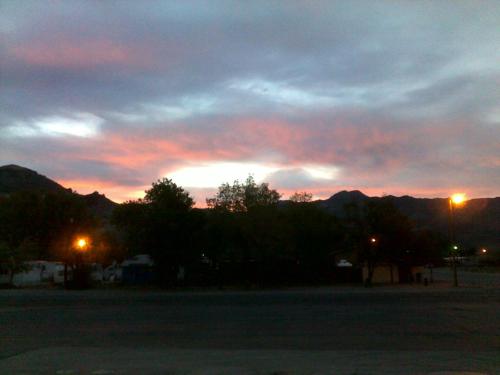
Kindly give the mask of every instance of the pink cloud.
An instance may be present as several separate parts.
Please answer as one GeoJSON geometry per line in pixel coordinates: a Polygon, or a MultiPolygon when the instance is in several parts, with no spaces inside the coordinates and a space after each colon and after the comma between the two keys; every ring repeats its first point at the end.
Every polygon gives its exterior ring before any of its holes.
{"type": "MultiPolygon", "coordinates": [[[[409,128],[375,121],[369,125],[363,126],[347,122],[309,126],[276,119],[267,120],[244,118],[214,126],[194,127],[187,124],[170,125],[166,127],[122,131],[105,129],[100,136],[90,139],[67,138],[61,141],[66,145],[54,151],[52,157],[71,161],[100,163],[110,168],[107,181],[103,178],[106,168],[97,177],[84,180],[78,177],[78,170],[64,177],[66,185],[83,192],[91,192],[98,189],[117,201],[127,200],[141,192],[153,181],[183,167],[219,161],[251,161],[278,168],[291,169],[313,164],[339,167],[340,173],[331,180],[304,180],[304,186],[296,189],[287,184],[287,179],[277,180],[275,186],[285,197],[298,190],[306,190],[323,199],[340,190],[362,190],[365,194],[378,196],[384,194],[403,195],[407,194],[424,197],[447,196],[451,190],[463,190],[473,197],[492,195],[492,190],[479,179],[467,183],[460,179],[452,180],[445,174],[428,174],[419,169],[423,165],[425,169],[430,167],[445,171],[461,164],[462,156],[453,157],[447,149],[440,155],[442,139],[446,137],[448,146],[462,140],[454,131],[458,128],[468,132],[469,124],[426,124],[409,128]]],[[[467,156],[477,166],[493,168],[498,165],[498,158],[481,154],[474,156],[472,150],[467,156]]],[[[199,207],[204,205],[204,198],[214,190],[192,189],[199,207]]]]}
{"type": "Polygon", "coordinates": [[[41,41],[23,45],[11,47],[11,52],[14,57],[31,65],[36,65],[63,68],[71,68],[76,69],[96,67],[106,65],[112,65],[138,67],[145,67],[150,66],[153,62],[153,57],[151,51],[147,48],[135,46],[131,47],[111,40],[103,39],[95,40],[73,41],[62,39],[58,39],[50,41],[41,41]]]}

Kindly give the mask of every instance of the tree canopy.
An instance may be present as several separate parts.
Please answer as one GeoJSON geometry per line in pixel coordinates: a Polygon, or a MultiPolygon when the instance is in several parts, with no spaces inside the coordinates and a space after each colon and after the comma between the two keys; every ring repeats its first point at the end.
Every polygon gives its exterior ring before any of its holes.
{"type": "MultiPolygon", "coordinates": [[[[20,270],[23,262],[29,259],[51,259],[69,262],[72,255],[71,244],[77,234],[88,234],[94,244],[87,260],[106,262],[106,253],[118,260],[126,256],[146,253],[152,255],[158,268],[160,281],[166,284],[175,283],[179,267],[187,268],[186,275],[207,275],[207,269],[225,282],[273,283],[328,282],[332,277],[340,253],[356,265],[367,265],[371,276],[375,267],[382,262],[397,264],[423,264],[440,260],[439,249],[443,248],[442,240],[429,231],[416,230],[408,218],[399,212],[390,198],[373,198],[361,203],[347,206],[344,215],[337,217],[320,205],[313,201],[311,193],[301,192],[294,193],[288,203],[279,204],[280,194],[266,183],[257,184],[251,175],[245,181],[222,184],[213,198],[207,199],[208,210],[193,208],[195,202],[188,192],[167,178],[153,182],[143,198],[118,205],[113,212],[110,225],[104,226],[90,214],[81,196],[67,191],[56,193],[14,193],[6,197],[0,197],[0,265],[12,271],[20,270]]],[[[195,276],[185,276],[200,281],[195,276]]]]}
{"type": "Polygon", "coordinates": [[[312,201],[312,194],[307,192],[296,192],[288,199],[292,202],[297,203],[308,203],[312,201]]]}
{"type": "MultiPolygon", "coordinates": [[[[141,253],[147,253],[152,255],[159,268],[173,269],[179,265],[187,263],[200,256],[201,252],[198,240],[201,231],[200,212],[192,209],[194,202],[189,193],[169,179],[166,178],[153,183],[151,188],[146,191],[145,198],[134,201],[129,201],[122,204],[115,209],[112,216],[112,223],[121,231],[124,243],[129,255],[141,253]]],[[[168,273],[163,272],[161,282],[168,282],[163,276],[167,277],[168,273]]]]}
{"type": "Polygon", "coordinates": [[[145,192],[144,203],[158,205],[166,209],[177,210],[189,210],[196,204],[189,194],[181,187],[174,183],[171,179],[164,178],[153,183],[152,182],[152,187],[145,192]]]}
{"type": "Polygon", "coordinates": [[[87,208],[81,197],[69,192],[58,192],[43,193],[29,192],[18,192],[2,199],[0,206],[0,240],[11,249],[19,248],[24,243],[30,242],[32,256],[38,259],[59,257],[61,252],[61,243],[70,243],[72,238],[77,232],[87,231],[96,226],[96,221],[87,208]],[[39,249],[35,252],[33,248],[39,249]]]}
{"type": "Polygon", "coordinates": [[[242,184],[237,180],[231,185],[227,183],[221,185],[215,197],[209,198],[206,201],[208,208],[217,209],[233,212],[245,212],[255,207],[270,206],[276,205],[278,203],[281,196],[276,190],[270,189],[268,183],[257,184],[252,176],[249,176],[242,184]]]}

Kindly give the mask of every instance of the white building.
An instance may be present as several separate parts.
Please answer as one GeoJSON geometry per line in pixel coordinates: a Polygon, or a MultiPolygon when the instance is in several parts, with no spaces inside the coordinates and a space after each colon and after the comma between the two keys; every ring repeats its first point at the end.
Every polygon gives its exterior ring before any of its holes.
{"type": "Polygon", "coordinates": [[[35,261],[30,261],[23,263],[27,266],[26,270],[15,274],[13,278],[13,285],[18,287],[25,286],[35,286],[44,284],[49,283],[54,281],[54,276],[56,273],[59,262],[52,262],[40,260],[35,261]]]}

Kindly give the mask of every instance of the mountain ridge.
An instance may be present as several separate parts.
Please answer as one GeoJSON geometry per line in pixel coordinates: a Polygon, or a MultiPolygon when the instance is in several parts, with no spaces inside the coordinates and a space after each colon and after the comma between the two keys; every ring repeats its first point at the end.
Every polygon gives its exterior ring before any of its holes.
{"type": "MultiPolygon", "coordinates": [[[[323,200],[317,200],[312,203],[340,217],[344,215],[345,204],[354,203],[361,207],[368,202],[383,199],[390,199],[398,209],[412,220],[417,228],[436,230],[446,237],[449,229],[449,213],[448,198],[418,198],[406,195],[398,197],[391,195],[380,197],[371,197],[358,190],[342,190],[323,200]]],[[[468,200],[464,206],[456,210],[455,215],[456,237],[466,246],[487,246],[499,249],[500,241],[500,197],[492,198],[476,198],[468,200]]],[[[96,191],[91,194],[81,195],[30,169],[13,164],[0,166],[0,195],[6,195],[18,191],[62,191],[80,195],[91,211],[100,217],[109,218],[112,211],[118,204],[96,191]]],[[[287,200],[280,203],[286,204],[287,200]]]]}
{"type": "Polygon", "coordinates": [[[90,211],[100,217],[108,218],[117,203],[111,200],[104,195],[96,191],[90,194],[80,194],[74,191],[70,188],[66,188],[55,181],[28,168],[13,164],[0,166],[0,196],[7,195],[17,192],[26,191],[44,192],[65,193],[76,194],[82,198],[90,211]]]}
{"type": "MultiPolygon", "coordinates": [[[[448,236],[450,223],[449,198],[418,198],[406,195],[399,197],[390,195],[381,197],[369,197],[358,191],[342,191],[324,200],[320,200],[313,202],[331,213],[341,217],[344,215],[344,208],[346,204],[353,203],[362,208],[367,202],[385,199],[392,201],[395,206],[414,223],[417,228],[437,231],[444,237],[448,236]]],[[[463,205],[454,209],[454,230],[457,241],[461,243],[463,247],[486,247],[500,251],[500,196],[491,198],[474,198],[469,200],[463,205]]]]}
{"type": "Polygon", "coordinates": [[[0,166],[0,194],[9,194],[16,191],[23,191],[27,190],[32,191],[69,191],[65,188],[63,186],[41,174],[33,170],[13,164],[8,165],[0,166]]]}

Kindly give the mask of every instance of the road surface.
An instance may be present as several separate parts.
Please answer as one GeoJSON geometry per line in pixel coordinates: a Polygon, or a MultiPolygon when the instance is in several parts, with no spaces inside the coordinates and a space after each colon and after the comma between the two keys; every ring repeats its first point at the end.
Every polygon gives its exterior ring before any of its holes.
{"type": "Polygon", "coordinates": [[[359,287],[323,288],[279,291],[207,292],[178,292],[111,290],[68,291],[60,290],[0,290],[0,373],[45,374],[157,374],[328,374],[338,373],[353,374],[420,374],[456,370],[493,374],[500,368],[500,291],[496,288],[400,287],[366,288],[359,287]]]}

